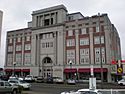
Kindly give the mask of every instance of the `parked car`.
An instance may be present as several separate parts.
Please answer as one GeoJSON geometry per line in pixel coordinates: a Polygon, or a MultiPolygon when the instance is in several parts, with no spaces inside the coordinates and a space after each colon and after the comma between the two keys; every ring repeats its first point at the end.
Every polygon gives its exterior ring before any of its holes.
{"type": "Polygon", "coordinates": [[[64,80],[60,77],[53,77],[53,82],[56,83],[64,83],[64,80]]]}
{"type": "Polygon", "coordinates": [[[35,80],[33,76],[32,75],[28,75],[23,79],[27,82],[34,82],[35,80]]]}
{"type": "Polygon", "coordinates": [[[10,76],[8,80],[9,81],[13,81],[18,80],[18,78],[14,76],[10,76]]]}
{"type": "Polygon", "coordinates": [[[21,90],[20,86],[14,85],[14,86],[9,83],[8,81],[4,81],[0,80],[0,94],[10,93],[13,94],[21,94],[22,88],[21,90]]]}
{"type": "Polygon", "coordinates": [[[7,82],[11,83],[10,84],[14,86],[14,85],[18,85],[23,87],[23,89],[30,89],[31,88],[31,84],[26,82],[22,80],[12,80],[14,81],[11,80],[7,82]]]}
{"type": "Polygon", "coordinates": [[[76,80],[72,79],[68,79],[67,82],[67,84],[76,84],[76,80]]]}
{"type": "Polygon", "coordinates": [[[44,78],[42,76],[38,76],[36,79],[37,84],[38,83],[40,83],[44,82],[44,78]]]}
{"type": "Polygon", "coordinates": [[[122,79],[118,81],[118,84],[121,85],[125,85],[125,79],[122,79]]]}

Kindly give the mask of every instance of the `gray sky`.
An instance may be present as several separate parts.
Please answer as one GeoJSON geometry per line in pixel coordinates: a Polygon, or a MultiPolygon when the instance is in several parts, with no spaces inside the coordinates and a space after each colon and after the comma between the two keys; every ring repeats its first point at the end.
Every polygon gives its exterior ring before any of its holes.
{"type": "Polygon", "coordinates": [[[121,39],[121,43],[122,55],[123,59],[125,59],[125,40],[124,42],[125,32],[124,33],[125,27],[124,23],[125,19],[125,0],[0,0],[0,11],[1,9],[4,13],[3,18],[3,22],[2,39],[2,43],[0,59],[0,63],[1,67],[3,67],[5,58],[4,57],[5,49],[6,31],[8,31],[22,28],[26,28],[27,26],[27,22],[30,21],[31,21],[31,15],[32,11],[33,11],[53,6],[62,4],[66,6],[69,13],[77,12],[81,12],[84,16],[90,16],[98,14],[98,12],[103,13],[107,13],[112,23],[114,24],[118,31],[119,35],[121,39]]]}

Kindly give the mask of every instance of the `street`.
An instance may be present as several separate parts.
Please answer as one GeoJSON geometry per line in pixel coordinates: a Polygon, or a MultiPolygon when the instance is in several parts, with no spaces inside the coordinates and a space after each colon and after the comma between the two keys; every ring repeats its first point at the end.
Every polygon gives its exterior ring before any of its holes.
{"type": "MultiPolygon", "coordinates": [[[[23,91],[23,94],[60,94],[61,92],[68,91],[68,92],[71,91],[75,91],[79,89],[86,88],[88,88],[88,84],[87,83],[83,84],[70,85],[64,84],[53,84],[39,83],[32,83],[32,87],[31,90],[28,91],[28,90],[23,91]]],[[[103,92],[102,94],[125,94],[125,86],[121,86],[110,84],[105,84],[102,86],[107,88],[103,89],[105,88],[101,89],[98,87],[100,87],[100,84],[97,84],[97,88],[99,88],[99,90],[103,92]],[[113,89],[111,89],[112,86],[113,89]]]]}

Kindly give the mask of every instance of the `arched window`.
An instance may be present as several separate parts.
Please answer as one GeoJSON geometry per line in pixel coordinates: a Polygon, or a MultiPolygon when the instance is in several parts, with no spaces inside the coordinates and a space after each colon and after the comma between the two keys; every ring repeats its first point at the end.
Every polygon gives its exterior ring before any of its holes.
{"type": "Polygon", "coordinates": [[[44,57],[43,63],[52,63],[52,62],[51,58],[47,57],[45,59],[44,57]]]}

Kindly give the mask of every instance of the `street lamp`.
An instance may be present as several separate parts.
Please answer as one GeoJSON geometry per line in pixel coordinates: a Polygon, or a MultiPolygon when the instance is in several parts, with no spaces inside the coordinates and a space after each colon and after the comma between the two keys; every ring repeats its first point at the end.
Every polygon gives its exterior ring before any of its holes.
{"type": "Polygon", "coordinates": [[[15,77],[15,70],[16,62],[13,63],[14,67],[14,72],[13,70],[14,73],[13,74],[15,77]]]}
{"type": "Polygon", "coordinates": [[[99,29],[99,33],[100,45],[100,62],[101,74],[101,88],[103,88],[103,69],[102,58],[102,54],[101,50],[102,52],[101,47],[101,36],[100,23],[100,13],[98,13],[99,20],[98,23],[99,29]]]}
{"type": "Polygon", "coordinates": [[[72,61],[71,60],[69,61],[70,67],[70,77],[72,80],[72,61]]]}

